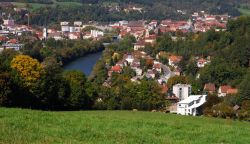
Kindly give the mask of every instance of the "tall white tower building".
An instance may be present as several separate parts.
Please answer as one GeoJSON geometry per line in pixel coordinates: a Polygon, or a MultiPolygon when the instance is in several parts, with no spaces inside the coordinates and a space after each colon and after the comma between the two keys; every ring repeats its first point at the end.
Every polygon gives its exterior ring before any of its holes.
{"type": "Polygon", "coordinates": [[[191,85],[185,84],[177,84],[173,86],[173,92],[175,95],[177,97],[181,100],[183,100],[187,98],[191,95],[191,85]]]}

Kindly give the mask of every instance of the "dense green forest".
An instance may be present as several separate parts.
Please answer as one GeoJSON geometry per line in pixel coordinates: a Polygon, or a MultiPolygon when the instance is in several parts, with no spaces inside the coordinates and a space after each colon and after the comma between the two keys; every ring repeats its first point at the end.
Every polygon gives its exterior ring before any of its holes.
{"type": "MultiPolygon", "coordinates": [[[[46,5],[42,5],[34,10],[32,10],[31,19],[31,24],[36,25],[44,25],[45,21],[48,23],[57,23],[61,21],[70,21],[81,20],[85,22],[92,21],[105,22],[109,22],[121,20],[136,20],[143,19],[150,20],[155,19],[160,20],[169,18],[178,20],[183,19],[188,19],[191,13],[195,11],[199,11],[203,10],[209,13],[214,14],[223,14],[227,13],[233,16],[239,16],[240,14],[237,8],[241,6],[241,2],[234,0],[227,1],[215,0],[193,0],[189,1],[181,0],[147,0],[143,1],[139,0],[99,0],[76,0],[73,2],[81,2],[81,4],[79,5],[70,6],[70,4],[66,5],[62,5],[59,3],[66,2],[72,2],[74,1],[62,0],[57,0],[56,2],[51,0],[44,1],[34,0],[16,0],[16,2],[25,2],[42,3],[40,4],[49,3],[53,3],[46,5]],[[141,12],[139,11],[135,11],[125,12],[124,9],[132,5],[133,6],[144,8],[141,12]],[[182,10],[187,14],[181,14],[176,11],[178,10],[182,10]]],[[[26,23],[28,18],[23,15],[17,19],[17,23],[26,23]]],[[[33,5],[25,5],[29,8],[33,5]]],[[[11,0],[4,0],[9,1],[11,0]]]]}

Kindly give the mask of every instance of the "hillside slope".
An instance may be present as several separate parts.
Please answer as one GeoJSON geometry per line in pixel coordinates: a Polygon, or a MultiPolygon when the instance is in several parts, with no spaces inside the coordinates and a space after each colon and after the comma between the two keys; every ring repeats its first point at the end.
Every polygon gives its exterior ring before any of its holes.
{"type": "Polygon", "coordinates": [[[246,122],[242,122],[220,119],[206,118],[200,117],[182,116],[160,113],[140,112],[118,111],[93,111],[71,112],[47,112],[27,110],[0,108],[0,143],[96,143],[161,143],[220,143],[250,143],[250,124],[246,122]]]}

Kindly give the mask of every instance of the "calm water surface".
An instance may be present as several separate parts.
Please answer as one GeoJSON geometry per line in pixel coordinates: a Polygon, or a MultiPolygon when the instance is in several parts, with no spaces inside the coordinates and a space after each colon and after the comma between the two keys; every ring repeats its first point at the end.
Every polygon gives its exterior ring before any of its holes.
{"type": "Polygon", "coordinates": [[[91,73],[93,68],[96,63],[100,58],[102,54],[102,52],[96,52],[98,53],[90,54],[89,54],[85,56],[75,60],[70,63],[68,63],[65,67],[64,65],[64,70],[77,70],[81,71],[87,76],[89,76],[91,73]]]}

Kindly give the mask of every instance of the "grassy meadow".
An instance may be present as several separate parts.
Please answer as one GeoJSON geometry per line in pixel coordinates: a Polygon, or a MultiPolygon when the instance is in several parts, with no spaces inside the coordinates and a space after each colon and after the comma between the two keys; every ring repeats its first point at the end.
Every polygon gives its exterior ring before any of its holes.
{"type": "Polygon", "coordinates": [[[194,144],[219,143],[234,143],[243,144],[250,143],[250,123],[237,121],[200,117],[182,116],[170,114],[146,112],[118,111],[89,111],[67,112],[50,112],[18,109],[0,108],[0,143],[6,144],[11,143],[25,144],[30,143],[44,144],[51,143],[68,143],[105,144],[112,143],[127,144],[142,143],[155,144],[162,143],[166,144],[171,143],[190,143],[194,144]]]}
{"type": "Polygon", "coordinates": [[[80,6],[83,4],[76,2],[58,2],[55,0],[53,0],[54,4],[47,4],[33,3],[29,3],[16,2],[12,2],[12,4],[16,5],[18,7],[23,8],[27,6],[28,3],[29,5],[30,6],[29,9],[33,10],[37,9],[41,7],[48,6],[55,6],[57,5],[69,7],[67,6],[80,6]]]}
{"type": "Polygon", "coordinates": [[[240,11],[242,15],[250,16],[250,9],[246,9],[241,8],[237,9],[240,11]]]}

